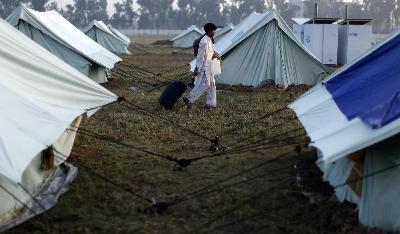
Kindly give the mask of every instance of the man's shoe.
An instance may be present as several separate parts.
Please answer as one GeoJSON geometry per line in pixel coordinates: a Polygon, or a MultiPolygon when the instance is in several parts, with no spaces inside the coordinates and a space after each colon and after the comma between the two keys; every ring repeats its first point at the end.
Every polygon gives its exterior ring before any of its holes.
{"type": "Polygon", "coordinates": [[[190,101],[187,97],[184,97],[183,100],[187,108],[190,109],[192,108],[192,105],[190,101]]]}

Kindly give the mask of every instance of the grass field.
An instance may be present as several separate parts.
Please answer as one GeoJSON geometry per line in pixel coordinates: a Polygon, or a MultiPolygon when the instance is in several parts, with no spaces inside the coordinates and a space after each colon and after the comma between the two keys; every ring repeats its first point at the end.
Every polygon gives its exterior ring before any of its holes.
{"type": "MultiPolygon", "coordinates": [[[[353,206],[330,201],[332,191],[320,181],[318,170],[312,168],[314,151],[303,149],[300,156],[294,151],[295,147],[303,145],[306,139],[300,124],[289,109],[263,119],[221,138],[221,145],[232,148],[243,146],[240,150],[225,154],[197,161],[185,169],[177,167],[175,163],[126,147],[80,134],[77,139],[73,153],[69,161],[80,169],[78,177],[56,207],[36,218],[9,231],[8,233],[297,233],[361,233],[372,232],[358,225],[356,212],[353,206]],[[164,212],[152,213],[145,209],[152,204],[133,194],[160,202],[172,203],[164,212]],[[300,189],[297,183],[298,169],[304,169],[303,174],[310,184],[300,189]],[[318,193],[317,202],[312,204],[303,193],[311,188],[318,193]],[[190,194],[212,184],[217,185],[199,193],[190,194]],[[238,173],[242,173],[222,183],[217,183],[238,173]],[[301,129],[291,134],[284,134],[293,129],[301,129]],[[263,143],[256,148],[254,142],[263,143]],[[245,173],[243,171],[250,168],[255,168],[245,173]]],[[[150,46],[157,38],[135,38],[137,45],[131,47],[132,55],[123,56],[125,62],[112,71],[111,81],[105,86],[115,93],[126,98],[130,103],[114,104],[103,108],[93,117],[84,121],[82,125],[83,129],[116,139],[137,148],[182,159],[188,159],[210,154],[210,142],[180,129],[155,116],[163,116],[168,120],[211,138],[227,130],[244,124],[285,106],[306,91],[307,87],[291,87],[284,92],[271,87],[252,89],[241,87],[222,87],[226,92],[218,92],[218,109],[204,110],[204,97],[191,110],[187,110],[181,100],[172,111],[162,110],[157,101],[162,89],[148,90],[155,88],[153,78],[139,74],[133,65],[157,74],[168,69],[185,65],[192,59],[191,50],[181,51],[165,46],[150,46]],[[134,104],[151,111],[152,115],[147,115],[134,108],[129,109],[125,106],[134,104]]],[[[169,77],[159,77],[156,79],[165,80],[186,72],[184,68],[168,73],[169,77]]]]}

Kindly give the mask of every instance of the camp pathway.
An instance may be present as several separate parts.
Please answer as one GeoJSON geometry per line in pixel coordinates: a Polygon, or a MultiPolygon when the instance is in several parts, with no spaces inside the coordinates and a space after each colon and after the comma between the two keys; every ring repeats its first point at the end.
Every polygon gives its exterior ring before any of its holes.
{"type": "MultiPolygon", "coordinates": [[[[39,233],[66,232],[85,232],[108,233],[112,232],[159,233],[329,233],[367,233],[366,229],[359,226],[352,206],[329,201],[332,192],[328,189],[318,191],[318,203],[310,204],[310,198],[304,195],[305,189],[323,186],[319,180],[308,182],[301,190],[296,179],[299,171],[294,169],[294,165],[311,159],[310,163],[301,164],[303,177],[319,177],[317,170],[306,167],[312,163],[314,152],[303,149],[300,155],[295,152],[295,146],[301,145],[303,131],[288,133],[292,130],[301,129],[300,123],[289,119],[295,116],[289,109],[231,133],[220,139],[223,144],[241,147],[234,153],[197,161],[185,169],[177,167],[175,163],[144,153],[133,148],[184,158],[193,158],[209,154],[210,142],[176,127],[151,115],[129,109],[121,103],[107,106],[94,117],[83,121],[82,129],[120,141],[129,147],[85,135],[79,134],[70,162],[79,168],[78,177],[56,207],[39,217],[9,231],[9,233],[19,233],[34,230],[39,233]],[[145,199],[172,204],[161,214],[145,214],[151,204],[145,199]]],[[[129,74],[137,74],[139,70],[129,66],[118,65],[115,69],[119,71],[105,87],[136,105],[194,131],[210,137],[235,127],[240,123],[249,123],[266,114],[284,107],[305,91],[307,87],[291,87],[285,91],[279,91],[272,87],[253,89],[246,87],[219,87],[232,91],[218,94],[219,109],[206,111],[201,104],[188,111],[181,100],[172,111],[162,110],[157,101],[163,87],[147,92],[144,80],[126,79],[129,74]],[[134,92],[130,87],[137,87],[134,92]]],[[[125,64],[132,64],[154,74],[184,65],[193,58],[190,50],[177,54],[168,46],[145,46],[146,54],[135,50],[136,45],[131,45],[132,55],[123,55],[125,64]]],[[[138,38],[136,43],[153,42],[160,38],[138,38]]],[[[146,82],[154,82],[154,77],[149,75],[146,82]]],[[[178,69],[175,74],[184,72],[178,69]]]]}

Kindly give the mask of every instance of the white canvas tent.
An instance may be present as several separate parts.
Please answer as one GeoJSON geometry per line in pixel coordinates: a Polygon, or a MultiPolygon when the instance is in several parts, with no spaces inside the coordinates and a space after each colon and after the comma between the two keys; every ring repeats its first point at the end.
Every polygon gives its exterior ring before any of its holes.
{"type": "Polygon", "coordinates": [[[196,26],[193,25],[180,34],[172,39],[171,40],[173,43],[173,47],[178,48],[190,48],[193,46],[193,42],[197,39],[202,36],[203,32],[196,26]]]}
{"type": "Polygon", "coordinates": [[[99,83],[103,83],[107,82],[106,69],[112,69],[117,62],[122,60],[92,40],[83,33],[64,18],[57,11],[39,12],[32,10],[21,5],[5,20],[10,24],[55,55],[82,73],[88,76],[99,83]]]}
{"type": "Polygon", "coordinates": [[[130,38],[125,35],[118,30],[114,28],[111,24],[108,24],[108,27],[114,35],[115,35],[123,41],[129,46],[131,43],[131,42],[130,38]]]}
{"type": "Polygon", "coordinates": [[[290,106],[296,113],[312,141],[311,145],[318,149],[320,158],[318,164],[324,173],[324,179],[336,188],[336,194],[340,201],[346,200],[357,204],[359,219],[362,224],[394,232],[400,232],[400,204],[398,200],[400,189],[397,183],[400,178],[400,152],[399,141],[400,125],[399,98],[400,82],[398,78],[400,71],[400,63],[397,58],[400,53],[400,30],[382,43],[365,53],[353,62],[340,69],[301,97],[290,106]],[[355,179],[355,183],[346,184],[355,179]]]}
{"type": "Polygon", "coordinates": [[[83,115],[88,112],[92,113],[102,106],[116,101],[118,97],[61,60],[12,27],[4,21],[0,19],[0,110],[0,173],[0,232],[5,230],[21,223],[37,214],[41,213],[55,205],[59,196],[64,193],[76,174],[76,168],[63,163],[71,151],[76,133],[67,130],[71,125],[78,126],[83,115]],[[51,166],[47,168],[42,168],[43,156],[53,154],[55,158],[47,160],[51,166]]]}
{"type": "Polygon", "coordinates": [[[231,23],[230,23],[226,25],[222,28],[221,28],[216,32],[215,39],[217,41],[222,38],[228,33],[234,29],[234,25],[231,23]]]}
{"type": "Polygon", "coordinates": [[[115,54],[131,54],[128,50],[129,43],[126,42],[116,35],[101,21],[93,20],[83,31],[84,33],[93,40],[109,51],[115,54]]]}
{"type": "MultiPolygon", "coordinates": [[[[328,74],[328,68],[319,62],[304,46],[296,37],[286,24],[279,14],[274,10],[264,13],[253,13],[242,22],[233,30],[216,43],[216,51],[221,55],[224,62],[224,69],[222,74],[217,78],[217,82],[232,85],[260,86],[264,83],[272,80],[276,84],[283,85],[286,87],[292,84],[301,84],[314,85],[328,74]]],[[[193,71],[195,67],[195,60],[191,64],[191,70],[193,71]]]]}

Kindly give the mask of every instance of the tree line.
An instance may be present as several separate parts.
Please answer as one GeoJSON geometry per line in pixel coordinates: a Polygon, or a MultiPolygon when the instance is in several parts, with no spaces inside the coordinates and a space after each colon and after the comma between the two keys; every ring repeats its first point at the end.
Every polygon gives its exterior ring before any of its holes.
{"type": "Polygon", "coordinates": [[[107,14],[108,0],[76,0],[61,9],[54,0],[0,0],[0,16],[5,19],[21,2],[38,11],[53,10],[58,10],[62,15],[79,28],[83,28],[94,19],[101,20],[106,23],[110,23],[119,28],[164,29],[184,29],[191,25],[201,25],[210,21],[222,26],[230,22],[237,24],[253,11],[263,12],[273,8],[277,10],[291,26],[291,17],[312,17],[314,13],[314,3],[319,3],[319,17],[344,17],[346,4],[349,6],[349,17],[354,18],[374,18],[374,32],[379,33],[390,33],[400,22],[400,0],[363,0],[362,3],[344,3],[338,0],[311,0],[307,1],[293,0],[199,0],[135,0],[140,9],[133,10],[134,0],[122,0],[113,5],[115,12],[111,15],[107,14]]]}

